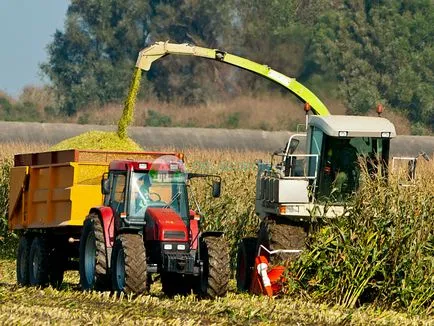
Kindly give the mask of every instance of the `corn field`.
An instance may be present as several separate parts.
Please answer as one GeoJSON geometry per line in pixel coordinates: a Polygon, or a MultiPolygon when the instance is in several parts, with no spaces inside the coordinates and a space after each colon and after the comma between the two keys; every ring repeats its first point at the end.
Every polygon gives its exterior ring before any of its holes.
{"type": "MultiPolygon", "coordinates": [[[[116,298],[107,293],[79,293],[77,275],[73,272],[61,291],[50,289],[38,290],[15,287],[13,259],[16,246],[16,236],[6,232],[7,199],[9,170],[13,153],[46,150],[46,145],[11,144],[2,146],[0,161],[0,256],[0,319],[8,324],[21,321],[50,320],[56,323],[67,317],[78,324],[87,323],[137,323],[145,311],[151,324],[166,323],[172,324],[217,323],[312,324],[431,324],[434,313],[434,167],[432,161],[418,166],[418,179],[413,183],[403,186],[395,175],[391,175],[388,182],[366,177],[360,190],[348,207],[345,215],[338,219],[320,219],[318,230],[308,238],[308,249],[292,264],[287,276],[284,296],[273,301],[244,294],[235,294],[235,284],[228,297],[214,301],[199,300],[192,295],[185,298],[166,299],[157,289],[153,295],[134,298],[116,298]],[[102,311],[96,315],[88,315],[93,310],[102,311]],[[46,307],[54,307],[45,313],[46,307]]],[[[213,199],[207,180],[191,179],[190,208],[200,211],[205,229],[224,231],[231,241],[233,263],[239,238],[256,234],[259,220],[254,213],[256,167],[254,162],[258,159],[268,160],[269,154],[260,152],[234,152],[193,150],[186,150],[187,168],[190,172],[218,174],[223,178],[221,198],[213,199]]]]}

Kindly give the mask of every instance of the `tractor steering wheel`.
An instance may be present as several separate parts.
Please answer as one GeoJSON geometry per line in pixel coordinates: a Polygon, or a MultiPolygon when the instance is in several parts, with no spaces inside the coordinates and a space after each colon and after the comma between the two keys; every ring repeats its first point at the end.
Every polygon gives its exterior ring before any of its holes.
{"type": "Polygon", "coordinates": [[[153,192],[149,192],[149,199],[153,202],[161,201],[161,196],[157,193],[153,192]],[[151,197],[154,196],[157,198],[155,200],[151,197]]]}

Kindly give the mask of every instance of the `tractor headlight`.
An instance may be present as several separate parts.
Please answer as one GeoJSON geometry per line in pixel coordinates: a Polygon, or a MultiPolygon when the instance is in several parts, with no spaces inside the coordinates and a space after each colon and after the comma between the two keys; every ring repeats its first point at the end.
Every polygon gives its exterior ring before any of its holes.
{"type": "Polygon", "coordinates": [[[163,246],[164,250],[172,250],[173,247],[172,244],[164,244],[163,246]]]}
{"type": "Polygon", "coordinates": [[[185,244],[181,244],[177,245],[177,250],[185,250],[186,248],[185,244]]]}

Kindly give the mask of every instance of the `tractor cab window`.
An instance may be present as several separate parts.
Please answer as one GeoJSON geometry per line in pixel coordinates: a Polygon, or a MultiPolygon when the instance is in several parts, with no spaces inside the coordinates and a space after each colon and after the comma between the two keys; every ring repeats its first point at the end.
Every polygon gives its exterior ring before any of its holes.
{"type": "Polygon", "coordinates": [[[126,179],[126,175],[124,174],[117,174],[117,173],[112,176],[112,191],[110,195],[110,205],[117,216],[118,215],[124,211],[125,205],[125,193],[126,179]]]}
{"type": "Polygon", "coordinates": [[[158,172],[154,173],[140,172],[133,172],[131,178],[131,192],[129,206],[129,216],[140,219],[144,218],[147,208],[152,207],[167,208],[171,208],[175,211],[186,221],[188,220],[188,209],[186,185],[185,178],[185,174],[181,173],[158,172]]]}
{"type": "Polygon", "coordinates": [[[389,144],[390,140],[388,139],[366,137],[340,138],[326,136],[322,162],[320,167],[319,194],[318,198],[341,202],[347,200],[358,188],[360,184],[361,168],[360,163],[365,161],[369,174],[373,175],[377,173],[386,173],[389,144]]]}

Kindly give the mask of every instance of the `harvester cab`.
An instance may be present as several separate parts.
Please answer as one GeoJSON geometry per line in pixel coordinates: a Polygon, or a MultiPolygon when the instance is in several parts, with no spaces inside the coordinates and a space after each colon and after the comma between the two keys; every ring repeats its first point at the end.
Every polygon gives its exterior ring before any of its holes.
{"type": "Polygon", "coordinates": [[[382,118],[342,116],[309,116],[307,134],[296,134],[291,136],[285,149],[274,153],[270,163],[258,162],[256,205],[256,211],[258,215],[264,218],[268,216],[283,216],[296,221],[307,221],[314,217],[319,217],[324,214],[331,217],[338,215],[343,211],[342,204],[356,191],[360,184],[360,159],[366,162],[369,173],[382,173],[386,175],[389,156],[390,139],[396,135],[395,129],[392,123],[382,118]],[[304,153],[294,153],[301,138],[306,138],[306,147],[304,153]],[[324,210],[325,202],[330,206],[330,210],[324,210]],[[275,164],[275,156],[280,157],[275,164]]]}

